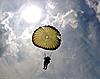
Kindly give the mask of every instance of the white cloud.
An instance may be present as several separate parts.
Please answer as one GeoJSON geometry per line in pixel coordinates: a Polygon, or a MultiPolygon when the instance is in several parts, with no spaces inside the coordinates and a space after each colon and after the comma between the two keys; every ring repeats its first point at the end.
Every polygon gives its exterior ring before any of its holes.
{"type": "Polygon", "coordinates": [[[54,2],[50,1],[51,2],[47,2],[49,3],[47,4],[50,9],[54,9],[56,6],[55,7],[54,2]]]}
{"type": "Polygon", "coordinates": [[[87,3],[89,7],[94,9],[96,11],[97,10],[98,0],[86,0],[87,3]]]}
{"type": "Polygon", "coordinates": [[[100,22],[100,0],[99,3],[97,7],[97,17],[99,20],[100,22]]]}
{"type": "Polygon", "coordinates": [[[6,44],[3,46],[6,46],[6,50],[5,48],[3,56],[10,55],[11,56],[15,56],[15,55],[18,50],[17,46],[19,45],[16,43],[16,35],[15,35],[13,30],[12,29],[9,25],[10,25],[9,20],[9,19],[13,17],[13,14],[9,12],[1,12],[1,18],[2,16],[1,21],[2,26],[3,24],[3,28],[1,29],[0,30],[3,30],[3,29],[7,31],[3,33],[5,34],[2,35],[4,44],[6,44]]]}
{"type": "Polygon", "coordinates": [[[69,11],[65,13],[67,14],[63,15],[62,16],[62,21],[64,28],[68,23],[72,28],[76,29],[74,28],[77,28],[78,24],[78,19],[77,21],[78,16],[76,12],[77,11],[75,11],[72,9],[69,11]]]}
{"type": "Polygon", "coordinates": [[[8,16],[8,14],[3,12],[0,12],[0,23],[5,20],[8,16]]]}
{"type": "Polygon", "coordinates": [[[48,11],[48,14],[46,18],[42,23],[43,24],[48,24],[53,25],[57,24],[55,25],[61,25],[59,26],[58,27],[62,26],[60,27],[66,27],[64,26],[69,25],[73,28],[76,29],[78,25],[78,18],[77,20],[78,17],[77,12],[72,9],[68,11],[64,14],[56,13],[58,14],[54,15],[48,11]]]}

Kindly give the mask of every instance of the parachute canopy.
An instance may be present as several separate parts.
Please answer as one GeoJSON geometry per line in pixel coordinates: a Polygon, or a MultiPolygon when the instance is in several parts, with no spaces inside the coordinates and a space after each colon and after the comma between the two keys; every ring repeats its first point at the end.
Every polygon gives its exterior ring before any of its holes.
{"type": "Polygon", "coordinates": [[[61,35],[59,31],[54,27],[49,25],[45,26],[40,27],[34,31],[33,35],[32,36],[32,41],[35,46],[48,50],[55,50],[60,46],[61,42],[61,35]]]}

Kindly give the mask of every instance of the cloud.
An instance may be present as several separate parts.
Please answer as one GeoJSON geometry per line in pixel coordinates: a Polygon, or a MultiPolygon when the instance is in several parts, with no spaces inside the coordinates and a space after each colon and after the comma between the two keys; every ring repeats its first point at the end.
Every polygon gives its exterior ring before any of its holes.
{"type": "Polygon", "coordinates": [[[77,12],[72,9],[69,11],[65,13],[67,14],[63,15],[62,15],[61,19],[62,17],[62,26],[64,26],[64,27],[69,24],[73,29],[74,27],[74,29],[78,27],[78,17],[77,12]]]}
{"type": "Polygon", "coordinates": [[[9,25],[9,21],[8,21],[11,16],[10,13],[5,12],[1,12],[1,25],[0,23],[1,28],[0,29],[1,33],[0,34],[1,38],[0,42],[1,46],[0,50],[1,48],[2,52],[1,50],[2,54],[1,56],[4,55],[2,56],[7,55],[9,54],[10,55],[14,55],[17,49],[17,43],[15,42],[16,36],[15,36],[13,31],[11,27],[9,25]]]}
{"type": "Polygon", "coordinates": [[[97,7],[97,11],[96,14],[97,12],[97,17],[99,20],[100,22],[100,1],[99,1],[97,6],[96,9],[97,7]]]}
{"type": "Polygon", "coordinates": [[[43,24],[49,24],[54,25],[58,25],[58,27],[67,27],[65,26],[69,25],[74,29],[76,29],[78,26],[78,18],[77,11],[76,11],[72,9],[68,11],[64,14],[56,13],[58,14],[54,15],[50,12],[48,10],[48,14],[46,18],[42,23],[43,24]]]}

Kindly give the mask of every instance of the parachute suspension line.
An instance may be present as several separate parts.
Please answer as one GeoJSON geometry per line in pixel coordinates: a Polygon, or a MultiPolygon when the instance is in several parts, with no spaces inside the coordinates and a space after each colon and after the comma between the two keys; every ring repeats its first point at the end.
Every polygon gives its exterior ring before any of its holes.
{"type": "MultiPolygon", "coordinates": [[[[47,56],[51,57],[53,53],[54,52],[49,52],[51,53],[47,56]]],[[[44,55],[45,58],[47,55],[45,51],[43,55],[44,55]]]]}
{"type": "Polygon", "coordinates": [[[46,53],[44,51],[44,57],[46,57],[46,53]]]}
{"type": "Polygon", "coordinates": [[[51,57],[53,52],[51,52],[49,56],[50,57],[51,57]]]}

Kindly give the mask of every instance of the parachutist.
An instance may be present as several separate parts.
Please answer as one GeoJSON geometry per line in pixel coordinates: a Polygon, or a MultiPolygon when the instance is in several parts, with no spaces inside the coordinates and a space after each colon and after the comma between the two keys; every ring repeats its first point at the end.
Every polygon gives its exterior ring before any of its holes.
{"type": "Polygon", "coordinates": [[[50,62],[51,58],[49,56],[45,56],[47,57],[44,57],[44,68],[42,68],[46,70],[48,65],[50,62]]]}
{"type": "MultiPolygon", "coordinates": [[[[44,25],[46,26],[42,26],[36,29],[32,35],[32,41],[35,46],[49,51],[50,50],[54,50],[58,49],[59,45],[60,47],[61,41],[61,35],[59,31],[58,32],[58,28],[57,30],[54,26],[48,25],[44,25]]],[[[48,56],[45,55],[44,60],[44,65],[43,69],[46,70],[48,65],[50,62],[51,58],[49,57],[52,55],[48,56]]]]}

